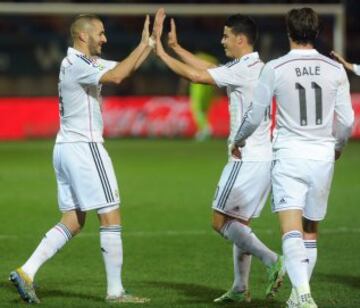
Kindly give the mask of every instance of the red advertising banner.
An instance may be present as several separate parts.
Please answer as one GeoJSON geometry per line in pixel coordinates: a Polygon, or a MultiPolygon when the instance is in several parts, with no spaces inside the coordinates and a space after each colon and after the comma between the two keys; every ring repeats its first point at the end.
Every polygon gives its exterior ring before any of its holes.
{"type": "MultiPolygon", "coordinates": [[[[132,136],[143,137],[192,137],[196,132],[196,126],[189,108],[189,101],[187,97],[169,96],[135,96],[131,97],[110,97],[104,98],[103,108],[104,126],[104,133],[106,137],[132,136]]],[[[52,137],[56,135],[59,126],[58,107],[58,99],[54,97],[40,97],[22,98],[0,98],[0,140],[52,137]]],[[[228,102],[226,97],[222,97],[213,102],[208,114],[213,137],[227,137],[229,128],[228,102]]],[[[353,133],[353,138],[360,138],[360,94],[351,94],[355,115],[355,122],[353,133]]]]}

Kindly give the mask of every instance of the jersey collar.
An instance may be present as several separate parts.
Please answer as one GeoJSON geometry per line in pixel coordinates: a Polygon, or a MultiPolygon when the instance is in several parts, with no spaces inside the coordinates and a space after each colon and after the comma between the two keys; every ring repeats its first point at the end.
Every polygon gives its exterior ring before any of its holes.
{"type": "Polygon", "coordinates": [[[68,47],[67,53],[68,57],[70,55],[76,55],[85,56],[85,54],[79,51],[72,47],[68,47]]]}
{"type": "Polygon", "coordinates": [[[259,59],[259,55],[258,52],[251,52],[253,53],[249,53],[245,55],[238,59],[239,62],[248,61],[246,60],[253,59],[259,59]]]}
{"type": "Polygon", "coordinates": [[[289,52],[289,54],[294,54],[307,55],[311,55],[318,54],[318,51],[315,49],[291,49],[289,52]]]}

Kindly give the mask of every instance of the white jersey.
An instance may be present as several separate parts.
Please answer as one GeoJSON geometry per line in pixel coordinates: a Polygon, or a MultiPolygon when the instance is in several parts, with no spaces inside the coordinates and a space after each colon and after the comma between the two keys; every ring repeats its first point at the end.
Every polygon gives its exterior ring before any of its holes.
{"type": "Polygon", "coordinates": [[[104,60],[100,58],[89,59],[82,53],[72,48],[68,48],[67,55],[63,60],[61,64],[59,78],[59,98],[60,120],[60,129],[57,135],[56,143],[71,142],[103,142],[103,123],[101,109],[102,100],[101,97],[101,86],[99,82],[104,73],[116,66],[117,62],[104,60]]]}
{"type": "Polygon", "coordinates": [[[235,139],[238,144],[242,142],[250,135],[261,121],[264,110],[270,105],[273,95],[275,95],[277,104],[276,127],[274,134],[273,147],[276,159],[281,158],[296,158],[333,161],[335,148],[341,151],[350,135],[354,117],[351,102],[349,84],[346,73],[342,65],[320,54],[315,49],[293,49],[288,54],[275,60],[268,62],[263,69],[254,93],[254,103],[245,115],[235,139]]]}
{"type": "MultiPolygon", "coordinates": [[[[229,100],[230,128],[230,132],[228,140],[229,144],[232,143],[239,127],[244,113],[248,109],[253,97],[253,91],[264,64],[260,59],[257,52],[253,52],[222,66],[208,70],[218,87],[226,87],[229,100]]],[[[270,132],[270,114],[269,109],[264,114],[264,118],[260,125],[251,137],[249,137],[244,148],[242,148],[242,160],[247,161],[267,161],[272,159],[270,132]]]]}
{"type": "Polygon", "coordinates": [[[273,88],[277,103],[276,128],[274,132],[274,150],[282,150],[277,153],[276,157],[289,157],[304,158],[333,161],[334,157],[335,138],[333,134],[334,113],[335,109],[341,117],[347,117],[351,108],[351,103],[348,78],[342,65],[320,54],[315,50],[294,49],[284,56],[269,62],[267,66],[274,71],[274,79],[273,88]]]}
{"type": "Polygon", "coordinates": [[[360,65],[358,64],[353,64],[353,68],[354,72],[356,75],[360,76],[360,65]]]}

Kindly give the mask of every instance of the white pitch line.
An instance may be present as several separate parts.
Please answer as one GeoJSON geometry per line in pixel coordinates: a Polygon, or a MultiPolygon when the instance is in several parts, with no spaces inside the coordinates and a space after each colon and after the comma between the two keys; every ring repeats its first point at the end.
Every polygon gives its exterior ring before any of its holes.
{"type": "MultiPolygon", "coordinates": [[[[161,237],[184,236],[205,236],[212,235],[216,234],[215,231],[209,230],[170,230],[166,231],[134,231],[124,232],[125,237],[161,237]]],[[[321,229],[320,234],[356,234],[360,233],[360,228],[339,227],[337,228],[321,229]]],[[[9,239],[16,240],[20,238],[32,238],[35,236],[29,235],[21,235],[23,236],[13,235],[4,234],[0,235],[0,239],[9,239]]],[[[83,232],[78,235],[78,237],[98,237],[100,233],[96,232],[83,232]]],[[[275,234],[274,230],[270,229],[258,229],[254,231],[258,234],[275,234]]]]}

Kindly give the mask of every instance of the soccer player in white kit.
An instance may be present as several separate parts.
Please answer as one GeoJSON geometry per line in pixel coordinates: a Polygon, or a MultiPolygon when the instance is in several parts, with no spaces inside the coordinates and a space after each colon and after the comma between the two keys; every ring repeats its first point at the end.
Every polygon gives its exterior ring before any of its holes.
{"type": "Polygon", "coordinates": [[[278,215],[282,232],[282,245],[286,269],[290,278],[293,288],[291,295],[287,303],[288,307],[316,308],[317,306],[311,296],[309,281],[317,259],[317,250],[318,224],[326,216],[327,202],[333,174],[334,162],[340,155],[350,134],[354,118],[350,97],[349,84],[344,67],[331,59],[320,54],[313,46],[319,31],[319,22],[317,14],[310,8],[292,9],[286,16],[287,31],[290,42],[290,52],[283,56],[267,63],[263,69],[254,92],[253,102],[244,117],[239,130],[235,138],[234,147],[242,146],[251,134],[261,122],[265,111],[271,103],[273,94],[276,98],[277,108],[276,127],[273,141],[274,161],[272,171],[272,208],[278,215]]]}
{"type": "MultiPolygon", "coordinates": [[[[224,169],[217,187],[213,204],[213,226],[216,231],[233,243],[234,269],[234,282],[232,288],[220,297],[213,301],[218,302],[241,302],[250,301],[248,281],[252,254],[257,257],[267,266],[269,279],[266,291],[266,296],[273,296],[280,285],[284,274],[282,258],[271,250],[258,239],[249,225],[251,219],[259,216],[268,196],[270,188],[270,171],[272,156],[270,136],[270,122],[269,109],[263,115],[262,123],[245,148],[242,160],[233,157],[229,153],[229,160],[224,169]]],[[[179,75],[193,82],[226,87],[229,99],[230,129],[229,144],[232,143],[243,115],[252,99],[253,89],[264,63],[260,60],[258,53],[254,51],[254,46],[257,36],[257,27],[254,21],[249,17],[240,15],[233,15],[228,18],[225,24],[222,41],[226,55],[234,61],[218,67],[197,57],[180,46],[177,41],[174,19],[171,22],[171,29],[169,36],[168,44],[182,60],[182,62],[172,57],[165,52],[161,44],[160,35],[157,35],[156,48],[157,54],[169,68],[179,75]]]]}
{"type": "Polygon", "coordinates": [[[344,65],[345,68],[354,73],[358,76],[360,76],[360,64],[351,63],[347,61],[338,53],[334,51],[332,51],[331,54],[337,61],[344,65]]]}
{"type": "MultiPolygon", "coordinates": [[[[118,84],[136,70],[151,51],[149,44],[149,16],[146,17],[141,39],[138,45],[127,58],[120,62],[108,61],[100,58],[102,46],[107,41],[102,21],[96,15],[79,15],[71,25],[71,34],[73,41],[73,47],[69,47],[67,53],[61,64],[59,78],[60,129],[57,136],[53,154],[53,161],[56,175],[58,190],[58,202],[62,217],[59,223],[49,230],[29,259],[19,268],[10,273],[10,279],[16,287],[22,299],[29,303],[40,303],[33,286],[34,277],[38,270],[45,262],[56,254],[64,245],[80,232],[85,222],[86,212],[90,210],[96,210],[100,224],[100,241],[107,279],[107,290],[106,301],[118,303],[145,303],[149,299],[133,296],[124,290],[121,279],[122,257],[122,244],[119,206],[120,198],[116,178],[110,158],[103,146],[103,124],[101,110],[101,84],[118,84]]],[[[158,10],[156,18],[164,16],[163,10],[158,10]]]]}

